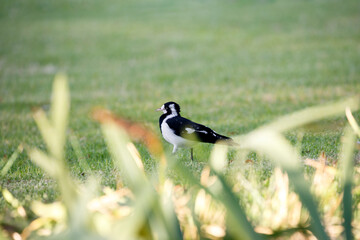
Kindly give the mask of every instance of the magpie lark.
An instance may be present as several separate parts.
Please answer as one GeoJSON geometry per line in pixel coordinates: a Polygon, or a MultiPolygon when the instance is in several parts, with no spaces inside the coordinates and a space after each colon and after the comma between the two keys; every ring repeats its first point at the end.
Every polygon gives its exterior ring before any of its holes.
{"type": "Polygon", "coordinates": [[[213,144],[218,143],[222,143],[230,145],[237,145],[231,138],[221,135],[217,133],[211,129],[203,125],[194,122],[188,119],[181,117],[180,112],[180,107],[177,103],[173,102],[168,102],[163,105],[156,111],[162,111],[163,113],[159,119],[159,124],[162,135],[166,141],[173,145],[173,153],[175,153],[178,147],[191,147],[191,160],[193,160],[193,150],[192,146],[197,142],[211,143],[213,144]]]}

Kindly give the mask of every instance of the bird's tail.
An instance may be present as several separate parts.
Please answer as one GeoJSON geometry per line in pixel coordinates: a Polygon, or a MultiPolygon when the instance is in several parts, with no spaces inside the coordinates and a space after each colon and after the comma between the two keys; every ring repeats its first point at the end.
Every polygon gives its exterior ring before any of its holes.
{"type": "Polygon", "coordinates": [[[232,138],[226,136],[220,135],[218,134],[219,139],[214,143],[218,144],[222,144],[234,147],[240,146],[239,144],[235,142],[232,138]]]}

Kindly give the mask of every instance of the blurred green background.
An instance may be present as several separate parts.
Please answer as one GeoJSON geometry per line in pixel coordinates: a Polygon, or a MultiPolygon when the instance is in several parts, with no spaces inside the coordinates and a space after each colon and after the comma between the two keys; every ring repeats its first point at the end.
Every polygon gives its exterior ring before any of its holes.
{"type": "MultiPolygon", "coordinates": [[[[307,1],[284,0],[272,1],[109,1],[1,0],[0,8],[0,157],[3,164],[20,143],[45,148],[32,117],[32,108],[49,108],[52,81],[56,73],[64,72],[69,76],[71,96],[70,133],[78,137],[84,154],[91,168],[105,177],[104,184],[114,185],[114,170],[97,124],[91,119],[90,114],[94,106],[102,106],[120,115],[146,124],[160,135],[158,128],[159,113],[153,111],[169,100],[179,102],[183,116],[210,126],[218,132],[232,136],[245,133],[284,114],[307,107],[342,99],[360,93],[360,1],[321,0],[307,1]]],[[[29,157],[23,152],[1,184],[19,197],[25,194],[50,200],[57,194],[48,187],[48,177],[30,162],[29,157]]],[[[331,159],[335,159],[344,121],[342,117],[310,126],[305,131],[301,149],[304,157],[317,157],[323,150],[331,159]]],[[[67,156],[74,175],[78,175],[81,171],[72,149],[68,147],[67,156]]],[[[155,164],[143,146],[138,144],[147,169],[151,171],[155,164]]],[[[189,153],[185,149],[176,155],[181,161],[189,161],[189,153]]],[[[208,154],[212,146],[206,146],[199,150],[208,154]]],[[[198,162],[207,160],[197,150],[198,162]]],[[[294,142],[297,131],[287,135],[294,142]]],[[[192,165],[195,172],[202,166],[192,165]]],[[[170,150],[171,146],[167,144],[165,149],[170,150]]]]}

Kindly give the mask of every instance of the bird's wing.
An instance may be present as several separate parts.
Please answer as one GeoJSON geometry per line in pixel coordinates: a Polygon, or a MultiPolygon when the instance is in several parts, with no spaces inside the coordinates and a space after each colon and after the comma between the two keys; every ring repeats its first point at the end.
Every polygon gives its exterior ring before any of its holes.
{"type": "Polygon", "coordinates": [[[173,129],[175,134],[189,140],[204,142],[211,143],[215,143],[220,140],[224,140],[229,139],[229,138],[216,133],[216,132],[209,128],[205,126],[191,121],[185,118],[181,117],[177,117],[175,118],[171,118],[167,120],[167,123],[171,129],[173,129]]]}

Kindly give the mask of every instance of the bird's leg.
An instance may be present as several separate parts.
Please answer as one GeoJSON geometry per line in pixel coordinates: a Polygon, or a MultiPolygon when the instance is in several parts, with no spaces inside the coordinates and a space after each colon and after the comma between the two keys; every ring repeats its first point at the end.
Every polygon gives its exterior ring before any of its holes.
{"type": "Polygon", "coordinates": [[[193,148],[191,148],[191,159],[193,162],[193,148]]]}

